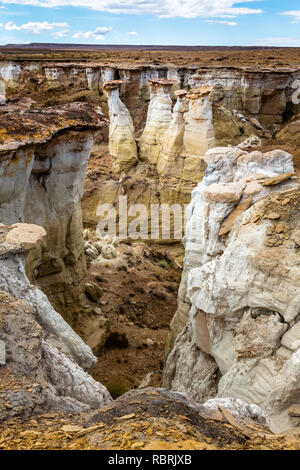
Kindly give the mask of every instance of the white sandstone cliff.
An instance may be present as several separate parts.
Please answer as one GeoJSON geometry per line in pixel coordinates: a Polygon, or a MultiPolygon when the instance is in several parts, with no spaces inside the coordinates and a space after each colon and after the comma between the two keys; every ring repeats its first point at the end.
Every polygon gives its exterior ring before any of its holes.
{"type": "Polygon", "coordinates": [[[170,124],[172,119],[172,102],[170,94],[171,88],[176,82],[176,80],[166,79],[149,79],[150,87],[150,100],[145,128],[139,140],[140,158],[142,161],[146,161],[153,165],[156,165],[160,154],[164,135],[170,124]]]}
{"type": "Polygon", "coordinates": [[[288,426],[287,421],[279,418],[291,404],[299,399],[300,378],[297,365],[299,361],[298,337],[299,299],[300,274],[298,265],[299,199],[298,183],[292,179],[293,171],[292,156],[282,151],[275,151],[264,154],[258,151],[247,153],[237,148],[215,148],[206,153],[207,165],[205,178],[193,192],[190,206],[185,239],[185,264],[178,299],[178,310],[172,322],[174,338],[189,320],[189,326],[180,334],[168,359],[163,384],[169,388],[190,393],[201,402],[217,390],[216,396],[237,398],[259,405],[267,414],[274,429],[281,429],[288,426]],[[212,359],[219,372],[211,364],[212,359]],[[205,380],[201,378],[205,370],[205,380]]]}
{"type": "Polygon", "coordinates": [[[36,282],[41,286],[57,309],[66,314],[68,321],[72,322],[72,314],[70,306],[78,303],[80,284],[85,272],[84,240],[82,234],[82,219],[80,202],[83,195],[84,180],[89,157],[92,147],[95,133],[107,124],[99,108],[80,103],[39,110],[28,110],[24,112],[13,112],[0,116],[0,150],[1,154],[0,173],[0,222],[7,224],[22,222],[33,223],[41,226],[46,230],[47,234],[40,247],[30,252],[27,264],[27,273],[31,281],[36,282]]]}
{"type": "Polygon", "coordinates": [[[109,149],[113,159],[113,171],[118,174],[126,172],[136,165],[138,158],[137,147],[134,134],[134,127],[130,113],[119,97],[119,88],[123,81],[121,80],[114,80],[104,83],[103,88],[107,96],[110,122],[109,127],[109,149]]]}

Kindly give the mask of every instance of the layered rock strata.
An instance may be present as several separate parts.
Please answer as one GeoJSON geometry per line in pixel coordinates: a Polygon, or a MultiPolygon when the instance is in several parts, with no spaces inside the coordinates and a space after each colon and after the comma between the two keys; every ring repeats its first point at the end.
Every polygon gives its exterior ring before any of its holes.
{"type": "Polygon", "coordinates": [[[103,88],[107,96],[110,120],[109,129],[109,150],[114,160],[113,165],[113,172],[119,174],[125,171],[126,172],[136,165],[138,158],[137,147],[134,134],[134,125],[129,111],[119,97],[119,88],[123,82],[122,80],[113,80],[105,83],[103,88]]]}
{"type": "Polygon", "coordinates": [[[163,177],[172,177],[183,182],[193,182],[200,179],[203,175],[205,167],[204,155],[208,149],[216,146],[215,129],[215,125],[213,117],[213,104],[210,98],[211,93],[215,87],[211,86],[194,89],[189,92],[185,90],[178,90],[174,92],[177,97],[177,101],[173,109],[172,118],[169,126],[165,132],[161,149],[159,153],[157,168],[158,174],[163,177]]]}
{"type": "Polygon", "coordinates": [[[215,148],[206,153],[207,165],[205,178],[193,192],[185,238],[185,264],[178,299],[178,309],[172,323],[173,339],[182,330],[167,361],[164,382],[166,387],[190,393],[199,400],[216,393],[216,397],[234,397],[261,406],[269,416],[275,428],[289,426],[278,418],[298,398],[299,379],[297,369],[299,351],[297,339],[299,283],[297,238],[299,229],[299,185],[294,179],[292,155],[282,151],[274,151],[264,154],[258,151],[247,153],[239,149],[215,148]],[[205,380],[200,378],[205,371],[205,380]],[[190,325],[182,331],[188,321],[190,325]]]}
{"type": "Polygon", "coordinates": [[[107,123],[99,108],[79,103],[41,110],[31,110],[0,116],[0,157],[1,161],[0,174],[0,221],[6,224],[20,222],[35,223],[45,228],[47,234],[41,246],[30,253],[27,265],[27,272],[31,280],[39,284],[59,311],[64,312],[68,321],[72,321],[71,306],[78,302],[80,291],[79,287],[85,272],[84,240],[82,234],[82,219],[80,202],[83,194],[84,181],[88,160],[93,144],[93,135],[107,123]]]}
{"type": "Polygon", "coordinates": [[[185,121],[184,116],[188,109],[188,105],[186,97],[188,91],[184,90],[176,90],[175,95],[177,99],[173,109],[172,118],[171,122],[164,135],[162,145],[162,149],[159,155],[157,165],[157,171],[159,175],[163,176],[180,177],[184,166],[183,147],[183,142],[185,127],[185,121]]]}
{"type": "MultiPolygon", "coordinates": [[[[170,206],[177,204],[182,213],[183,225],[185,205],[190,201],[190,193],[198,181],[203,177],[206,165],[204,157],[207,149],[213,147],[218,143],[228,143],[228,134],[233,133],[231,141],[239,144],[245,140],[245,136],[255,134],[257,130],[246,120],[241,124],[235,115],[218,104],[219,96],[219,88],[211,86],[194,89],[189,92],[183,89],[173,91],[177,99],[173,109],[171,93],[173,87],[178,83],[173,79],[159,79],[150,79],[151,96],[147,114],[146,125],[141,137],[137,139],[138,147],[138,154],[136,154],[136,145],[132,123],[129,112],[118,97],[118,87],[123,86],[122,81],[110,81],[105,87],[109,92],[109,105],[110,127],[109,146],[113,161],[112,167],[115,178],[122,172],[126,173],[117,181],[105,180],[105,195],[101,190],[101,200],[97,203],[113,204],[118,211],[118,194],[128,196],[128,203],[144,204],[148,209],[147,220],[143,220],[143,226],[149,226],[151,221],[150,212],[152,205],[166,203],[170,206]],[[138,186],[142,183],[143,191],[137,195],[134,188],[138,186]]],[[[174,216],[171,212],[171,232],[174,233],[174,216]]],[[[93,198],[97,197],[93,190],[93,198]]],[[[251,142],[258,139],[253,137],[251,142]]]]}
{"type": "Polygon", "coordinates": [[[0,338],[5,354],[0,367],[1,384],[0,393],[0,420],[4,420],[18,415],[27,418],[34,413],[49,411],[58,411],[77,413],[102,406],[112,401],[108,391],[85,372],[83,368],[90,368],[96,361],[92,351],[53,308],[46,297],[38,288],[31,285],[25,273],[25,260],[28,253],[42,243],[46,233],[43,228],[30,224],[15,224],[11,226],[0,224],[0,338]]]}

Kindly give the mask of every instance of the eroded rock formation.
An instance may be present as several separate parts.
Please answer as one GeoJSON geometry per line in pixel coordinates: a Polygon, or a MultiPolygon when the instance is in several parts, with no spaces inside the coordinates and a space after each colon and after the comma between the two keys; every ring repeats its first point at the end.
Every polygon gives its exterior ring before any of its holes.
{"type": "Polygon", "coordinates": [[[188,91],[184,90],[176,90],[175,93],[177,100],[173,108],[172,119],[164,135],[161,152],[159,154],[157,165],[157,171],[159,175],[164,176],[179,177],[181,176],[184,164],[183,149],[183,141],[185,126],[184,114],[186,113],[188,109],[186,96],[188,91]]]}
{"type": "Polygon", "coordinates": [[[0,408],[0,421],[16,416],[27,418],[33,413],[49,411],[80,412],[99,407],[110,402],[111,398],[106,389],[85,372],[83,368],[89,368],[97,361],[91,350],[53,308],[45,295],[38,288],[31,285],[25,273],[25,260],[28,252],[41,244],[46,233],[43,228],[30,224],[17,224],[10,226],[0,224],[0,338],[2,346],[0,408]]]}
{"type": "Polygon", "coordinates": [[[140,157],[142,161],[146,161],[155,166],[160,155],[164,135],[172,119],[172,102],[170,94],[171,87],[176,83],[176,80],[168,79],[149,79],[150,87],[150,101],[147,114],[147,118],[145,128],[139,140],[140,157]]]}
{"type": "Polygon", "coordinates": [[[125,83],[124,92],[127,97],[125,101],[133,115],[149,98],[149,88],[148,79],[157,78],[178,80],[179,87],[197,88],[196,87],[219,84],[222,88],[222,97],[225,105],[242,113],[255,116],[264,123],[282,122],[282,115],[293,91],[291,86],[294,80],[299,79],[299,71],[297,67],[258,68],[253,67],[223,66],[206,66],[200,67],[196,65],[179,66],[168,64],[146,64],[134,65],[129,62],[109,63],[96,63],[69,62],[45,63],[33,60],[24,62],[16,60],[12,61],[2,61],[0,68],[0,76],[10,88],[17,86],[33,74],[39,74],[44,77],[50,82],[67,82],[76,83],[80,81],[89,87],[98,91],[106,81],[121,78],[125,83]]]}
{"type": "MultiPolygon", "coordinates": [[[[235,114],[219,105],[219,90],[217,86],[202,87],[189,91],[183,90],[171,90],[178,84],[175,79],[149,79],[151,93],[145,128],[140,137],[135,139],[135,134],[130,115],[124,104],[118,99],[118,88],[124,84],[120,81],[110,81],[105,86],[105,90],[109,90],[109,105],[110,127],[109,146],[113,161],[113,179],[105,177],[105,192],[101,191],[97,202],[97,192],[92,191],[92,207],[88,209],[89,221],[98,222],[95,209],[99,204],[113,204],[118,212],[118,196],[125,194],[128,198],[128,207],[133,203],[146,205],[150,214],[152,204],[179,204],[183,217],[185,206],[190,200],[190,194],[196,183],[202,179],[206,167],[205,156],[207,149],[230,142],[238,144],[244,141],[246,136],[255,135],[259,131],[245,118],[242,123],[235,114]],[[177,99],[174,108],[171,96],[173,92],[177,99]],[[124,171],[119,181],[114,178],[124,171]],[[94,210],[94,216],[90,213],[94,210]]],[[[149,226],[148,213],[143,226],[149,226]]],[[[173,233],[174,224],[172,219],[171,233],[173,233]]]]}
{"type": "Polygon", "coordinates": [[[84,181],[88,160],[93,144],[93,138],[96,132],[107,124],[99,108],[86,104],[75,103],[68,105],[41,110],[30,110],[10,113],[0,116],[0,150],[1,154],[0,179],[0,221],[6,224],[21,222],[35,223],[45,228],[47,234],[40,248],[31,252],[28,259],[27,270],[30,279],[41,286],[55,306],[72,322],[71,305],[78,301],[80,291],[79,287],[85,272],[84,243],[82,233],[82,219],[80,202],[83,194],[84,181]]]}
{"type": "Polygon", "coordinates": [[[109,150],[114,160],[113,167],[113,172],[119,174],[123,172],[127,172],[136,165],[138,158],[137,147],[134,134],[134,127],[130,113],[119,97],[119,88],[123,81],[121,80],[113,80],[105,83],[103,87],[107,95],[110,121],[109,128],[109,150]]]}
{"type": "Polygon", "coordinates": [[[297,236],[299,229],[299,187],[294,178],[292,156],[282,151],[274,151],[264,154],[258,151],[248,153],[236,148],[215,148],[206,153],[207,165],[205,177],[193,192],[185,238],[185,262],[178,300],[178,310],[172,322],[172,330],[174,339],[189,320],[189,325],[178,338],[168,359],[164,381],[165,386],[178,390],[183,389],[202,400],[217,388],[216,396],[241,398],[249,403],[256,403],[266,411],[274,426],[284,427],[288,424],[276,420],[298,398],[299,379],[297,370],[298,358],[297,334],[299,285],[297,236]],[[203,370],[210,371],[205,374],[205,380],[200,380],[203,370]],[[218,374],[211,364],[212,359],[218,369],[218,374]]]}

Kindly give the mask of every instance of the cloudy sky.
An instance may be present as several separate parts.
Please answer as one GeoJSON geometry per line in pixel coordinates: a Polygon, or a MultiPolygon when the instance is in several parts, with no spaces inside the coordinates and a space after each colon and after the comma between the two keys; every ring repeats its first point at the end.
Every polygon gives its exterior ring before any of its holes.
{"type": "Polygon", "coordinates": [[[300,46],[300,0],[246,0],[242,2],[235,0],[0,0],[0,43],[59,42],[94,44],[132,44],[207,45],[257,45],[300,46]]]}

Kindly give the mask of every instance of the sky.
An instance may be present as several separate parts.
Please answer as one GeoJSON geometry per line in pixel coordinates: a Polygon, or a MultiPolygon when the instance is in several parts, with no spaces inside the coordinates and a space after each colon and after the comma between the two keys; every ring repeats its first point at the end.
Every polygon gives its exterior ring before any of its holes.
{"type": "Polygon", "coordinates": [[[0,44],[15,43],[45,42],[85,44],[193,45],[223,45],[228,46],[237,45],[296,46],[300,46],[300,0],[246,0],[242,2],[235,0],[62,0],[0,0],[0,44]]]}

